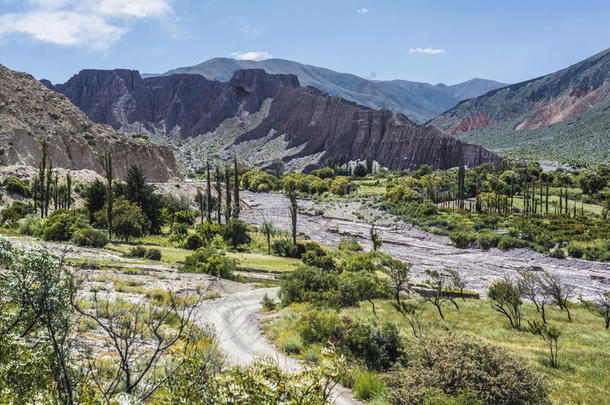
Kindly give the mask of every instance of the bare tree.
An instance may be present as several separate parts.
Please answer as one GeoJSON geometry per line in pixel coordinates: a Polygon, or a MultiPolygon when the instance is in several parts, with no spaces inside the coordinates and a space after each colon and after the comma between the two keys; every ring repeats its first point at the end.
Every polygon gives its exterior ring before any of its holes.
{"type": "Polygon", "coordinates": [[[468,284],[467,280],[463,279],[457,271],[452,269],[446,269],[447,272],[449,276],[450,280],[451,287],[452,287],[457,290],[459,290],[461,296],[463,300],[465,300],[463,292],[465,288],[466,288],[468,284]]]}
{"type": "Polygon", "coordinates": [[[569,309],[569,299],[574,294],[575,286],[563,283],[561,279],[558,275],[553,275],[545,271],[540,280],[541,291],[545,295],[551,298],[554,303],[563,311],[564,310],[567,312],[568,320],[572,321],[571,315],[569,309]]]}
{"type": "Polygon", "coordinates": [[[394,303],[393,305],[396,310],[403,316],[410,326],[415,337],[421,337],[423,332],[420,315],[421,313],[421,306],[415,303],[405,302],[401,301],[400,303],[394,303]]]}
{"type": "Polygon", "coordinates": [[[446,288],[448,284],[448,275],[432,270],[428,270],[424,271],[431,277],[428,282],[432,288],[430,294],[423,298],[423,302],[428,302],[432,304],[436,307],[441,319],[445,320],[442,310],[442,305],[447,302],[451,302],[459,311],[459,307],[451,295],[447,293],[446,288]]]}
{"type": "Polygon", "coordinates": [[[558,340],[561,334],[559,330],[553,326],[547,324],[536,320],[532,322],[528,321],[529,327],[530,332],[541,337],[549,347],[549,358],[551,367],[556,368],[558,367],[558,340]]]}
{"type": "Polygon", "coordinates": [[[605,293],[599,292],[597,293],[597,297],[591,301],[587,301],[582,298],[582,296],[579,296],[579,300],[592,314],[603,318],[605,323],[605,329],[609,329],[610,325],[610,291],[603,292],[605,293]]]}
{"type": "Polygon", "coordinates": [[[181,340],[183,341],[182,350],[187,350],[191,341],[192,324],[190,320],[197,305],[190,296],[179,296],[170,292],[165,303],[160,308],[143,303],[114,305],[108,300],[100,300],[95,292],[92,299],[94,307],[90,310],[82,308],[75,301],[74,308],[81,314],[95,321],[106,335],[108,348],[118,355],[111,358],[114,364],[114,369],[97,372],[96,360],[89,359],[88,363],[94,382],[107,401],[120,392],[135,396],[142,401],[148,398],[183,365],[183,361],[179,361],[160,379],[154,378],[161,359],[181,340]]]}
{"type": "Polygon", "coordinates": [[[530,271],[526,270],[518,270],[520,277],[518,280],[518,283],[521,294],[522,297],[527,299],[531,301],[535,306],[537,312],[540,312],[540,306],[539,302],[544,299],[542,296],[542,292],[540,286],[540,277],[536,274],[530,271]]]}

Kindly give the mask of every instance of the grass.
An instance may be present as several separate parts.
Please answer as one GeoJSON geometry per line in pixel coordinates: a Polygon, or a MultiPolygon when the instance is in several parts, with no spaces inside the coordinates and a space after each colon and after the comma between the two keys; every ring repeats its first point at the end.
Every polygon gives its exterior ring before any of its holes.
{"type": "Polygon", "coordinates": [[[378,374],[365,368],[358,367],[352,371],[350,376],[353,380],[351,387],[353,393],[356,398],[363,400],[371,400],[382,397],[384,395],[385,385],[378,374]]]}
{"type": "MultiPolygon", "coordinates": [[[[457,300],[460,311],[449,305],[443,307],[446,321],[442,321],[433,306],[425,305],[421,312],[421,316],[424,333],[433,335],[454,331],[477,337],[504,349],[512,356],[521,360],[547,376],[551,390],[551,399],[557,403],[584,404],[608,404],[607,380],[610,373],[610,332],[604,329],[603,320],[592,315],[582,307],[574,305],[572,312],[574,322],[569,323],[565,314],[554,307],[548,309],[547,320],[561,331],[559,342],[559,369],[554,369],[547,366],[547,347],[541,338],[523,330],[511,329],[505,317],[491,308],[489,300],[457,300]]],[[[299,322],[299,313],[308,307],[304,304],[297,304],[281,311],[279,316],[273,320],[264,323],[265,332],[272,341],[277,342],[286,334],[291,333],[299,322]]],[[[405,339],[413,339],[408,324],[393,308],[390,300],[376,300],[376,309],[379,320],[388,320],[397,322],[405,339]]],[[[355,318],[367,318],[374,317],[369,304],[342,310],[340,315],[355,318]]],[[[527,320],[540,319],[533,305],[523,304],[523,325],[527,327],[527,320]]],[[[308,353],[308,347],[304,347],[301,352],[308,353]]]]}

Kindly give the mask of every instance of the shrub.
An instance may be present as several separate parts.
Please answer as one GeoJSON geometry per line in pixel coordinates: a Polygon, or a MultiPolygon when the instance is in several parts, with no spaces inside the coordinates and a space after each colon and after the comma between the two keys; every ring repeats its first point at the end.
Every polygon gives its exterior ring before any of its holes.
{"type": "Polygon", "coordinates": [[[144,247],[138,246],[137,247],[131,248],[129,250],[125,255],[128,257],[140,258],[144,257],[146,253],[146,249],[144,247]]]}
{"type": "Polygon", "coordinates": [[[316,267],[325,270],[330,271],[335,270],[335,263],[333,258],[318,244],[314,242],[310,242],[305,245],[305,252],[302,256],[303,263],[309,266],[316,267]]]}
{"type": "Polygon", "coordinates": [[[353,393],[356,398],[364,400],[370,400],[381,395],[385,389],[385,385],[384,383],[377,373],[372,372],[364,368],[358,368],[351,373],[351,378],[353,379],[352,388],[353,393]]]}
{"type": "Polygon", "coordinates": [[[219,223],[211,222],[206,221],[199,227],[197,231],[204,241],[204,245],[210,245],[215,237],[215,236],[220,235],[222,231],[222,227],[219,223]]]}
{"type": "Polygon", "coordinates": [[[75,231],[80,228],[84,228],[88,226],[88,221],[79,214],[74,211],[64,210],[55,210],[44,220],[42,231],[43,238],[46,240],[59,241],[67,241],[71,239],[75,231]]]}
{"type": "Polygon", "coordinates": [[[252,170],[245,173],[241,176],[241,183],[242,187],[252,191],[264,192],[279,189],[279,183],[278,179],[274,176],[270,174],[257,170],[252,170]]]}
{"type": "Polygon", "coordinates": [[[561,259],[565,259],[565,250],[561,248],[558,248],[551,250],[549,254],[551,257],[561,259]]]}
{"type": "Polygon", "coordinates": [[[197,234],[193,234],[188,236],[184,244],[184,248],[191,250],[195,250],[203,246],[204,244],[202,237],[197,234]]]}
{"type": "Polygon", "coordinates": [[[299,319],[297,330],[305,343],[309,345],[315,343],[320,343],[325,344],[331,341],[337,341],[341,334],[342,324],[336,311],[327,309],[325,310],[310,310],[303,313],[299,319]]]}
{"type": "Polygon", "coordinates": [[[581,258],[584,254],[584,248],[578,245],[573,244],[569,244],[568,247],[568,255],[571,257],[577,258],[581,258]]]}
{"type": "Polygon", "coordinates": [[[216,249],[212,247],[203,247],[198,249],[193,255],[188,256],[185,260],[185,265],[179,270],[182,272],[204,273],[227,279],[234,279],[235,277],[233,273],[237,268],[235,260],[226,256],[225,252],[216,249]]]}
{"type": "Polygon", "coordinates": [[[150,248],[152,249],[147,249],[145,254],[144,257],[149,260],[158,261],[160,261],[162,257],[162,254],[160,250],[155,248],[150,248]]]}
{"type": "Polygon", "coordinates": [[[501,236],[492,232],[480,232],[477,238],[478,245],[483,249],[488,249],[497,247],[500,240],[501,236]]]}
{"type": "Polygon", "coordinates": [[[189,225],[193,225],[195,221],[195,215],[192,211],[186,210],[182,210],[184,211],[179,211],[174,214],[174,220],[175,222],[189,225]]]}
{"type": "Polygon", "coordinates": [[[341,250],[351,251],[356,252],[360,251],[363,249],[362,247],[355,238],[347,238],[341,237],[338,243],[337,247],[341,250]]]}
{"type": "Polygon", "coordinates": [[[338,294],[337,287],[337,278],[335,274],[314,267],[302,266],[297,269],[287,274],[282,275],[279,282],[280,288],[279,297],[284,307],[294,302],[303,302],[322,303],[335,302],[338,294]]]}
{"type": "Polygon", "coordinates": [[[512,328],[519,329],[521,325],[521,313],[520,311],[522,303],[521,297],[522,289],[519,283],[506,276],[505,278],[496,280],[491,283],[489,287],[488,296],[492,301],[492,308],[498,312],[506,316],[512,328]]]}
{"type": "Polygon", "coordinates": [[[548,404],[549,389],[543,376],[526,367],[518,360],[512,358],[502,350],[487,343],[483,343],[466,336],[451,333],[420,341],[414,341],[404,368],[393,371],[386,375],[386,383],[389,388],[389,402],[396,405],[417,404],[424,404],[427,397],[434,397],[430,390],[437,390],[447,395],[455,396],[467,392],[475,395],[485,404],[503,405],[526,404],[548,404]]]}
{"type": "Polygon", "coordinates": [[[175,222],[177,223],[174,223],[171,229],[171,233],[174,235],[183,237],[184,236],[188,234],[188,225],[185,223],[179,222],[175,222]]]}
{"type": "Polygon", "coordinates": [[[29,214],[20,221],[19,228],[18,232],[23,235],[34,236],[38,236],[42,231],[43,222],[38,215],[34,214],[29,214]]]}
{"type": "Polygon", "coordinates": [[[398,327],[395,323],[389,322],[384,323],[380,326],[373,320],[355,320],[348,324],[344,331],[340,345],[343,351],[348,350],[346,354],[358,360],[362,360],[369,367],[376,370],[385,370],[398,360],[403,350],[403,346],[398,327]]]}
{"type": "Polygon", "coordinates": [[[81,228],[75,231],[72,237],[72,242],[76,244],[76,245],[89,247],[100,248],[104,247],[109,241],[105,232],[99,231],[94,229],[90,227],[84,227],[86,228],[81,228]]]}
{"type": "Polygon", "coordinates": [[[292,243],[292,241],[288,239],[279,239],[273,242],[272,247],[278,256],[284,257],[297,258],[301,258],[301,257],[305,251],[304,245],[297,243],[296,245],[292,243]]]}
{"type": "Polygon", "coordinates": [[[500,238],[497,247],[504,250],[512,248],[520,248],[527,247],[528,243],[527,242],[512,236],[504,235],[500,238]]]}
{"type": "Polygon", "coordinates": [[[24,197],[30,197],[30,188],[28,184],[19,178],[14,176],[9,176],[3,182],[4,186],[8,192],[14,193],[20,195],[24,197]]]}
{"type": "Polygon", "coordinates": [[[284,337],[280,341],[280,346],[285,353],[290,354],[298,354],[302,351],[304,347],[303,342],[301,338],[298,334],[293,334],[291,333],[284,337]]]}
{"type": "Polygon", "coordinates": [[[267,311],[271,311],[276,309],[277,305],[277,304],[274,299],[272,299],[266,292],[265,294],[261,300],[261,304],[263,309],[267,311]]]}
{"type": "Polygon", "coordinates": [[[476,239],[476,234],[466,231],[454,231],[449,234],[450,239],[455,246],[459,248],[466,248],[470,246],[476,239]]]}
{"type": "Polygon", "coordinates": [[[332,168],[328,167],[325,167],[315,170],[312,171],[311,174],[318,177],[322,179],[332,178],[335,174],[332,168]]]}
{"type": "Polygon", "coordinates": [[[250,243],[251,239],[249,234],[247,225],[242,221],[238,219],[230,219],[226,224],[222,226],[222,236],[224,240],[228,243],[235,249],[236,249],[241,245],[250,243]]]}
{"type": "Polygon", "coordinates": [[[342,176],[337,176],[332,182],[330,187],[330,191],[334,194],[339,196],[343,196],[349,194],[354,191],[355,191],[356,187],[349,179],[348,177],[342,176]]]}

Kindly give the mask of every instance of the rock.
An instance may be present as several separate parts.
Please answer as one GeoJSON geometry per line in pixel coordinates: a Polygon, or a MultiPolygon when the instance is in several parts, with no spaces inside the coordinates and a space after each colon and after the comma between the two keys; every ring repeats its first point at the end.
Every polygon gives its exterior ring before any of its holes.
{"type": "Polygon", "coordinates": [[[54,166],[74,170],[87,169],[103,175],[100,154],[109,150],[113,158],[114,177],[123,178],[130,164],[140,165],[151,180],[164,181],[181,179],[172,150],[141,139],[132,139],[118,133],[108,126],[94,123],[64,96],[51,90],[28,74],[13,72],[0,64],[0,165],[18,165],[37,166],[41,156],[40,140],[46,138],[49,142],[49,156],[54,166]]]}

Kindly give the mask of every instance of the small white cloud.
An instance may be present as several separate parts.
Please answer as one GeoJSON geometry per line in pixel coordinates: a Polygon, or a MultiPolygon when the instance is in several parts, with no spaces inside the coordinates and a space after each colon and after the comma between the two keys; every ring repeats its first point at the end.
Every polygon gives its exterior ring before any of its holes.
{"type": "Polygon", "coordinates": [[[408,50],[410,54],[427,54],[431,55],[438,54],[445,54],[445,49],[441,49],[423,48],[412,48],[408,50]]]}
{"type": "Polygon", "coordinates": [[[272,55],[266,52],[233,52],[229,54],[236,59],[241,60],[254,60],[256,61],[268,59],[272,58],[272,55]]]}
{"type": "Polygon", "coordinates": [[[369,10],[366,8],[363,8],[356,10],[356,12],[363,15],[367,13],[368,13],[369,10]]]}

